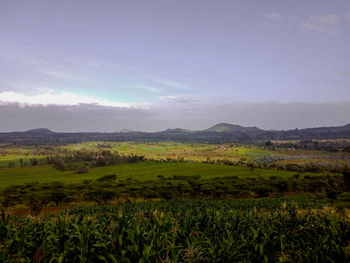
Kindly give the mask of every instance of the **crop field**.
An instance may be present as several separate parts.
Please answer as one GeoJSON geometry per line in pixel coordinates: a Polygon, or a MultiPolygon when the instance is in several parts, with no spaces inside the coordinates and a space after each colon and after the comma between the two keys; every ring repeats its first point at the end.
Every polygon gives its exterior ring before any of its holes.
{"type": "Polygon", "coordinates": [[[0,262],[179,262],[350,262],[350,210],[339,212],[327,204],[316,203],[305,200],[263,199],[260,200],[228,201],[174,201],[130,204],[119,206],[90,207],[73,209],[55,216],[49,215],[42,218],[19,218],[3,213],[0,222],[0,262]]]}
{"type": "Polygon", "coordinates": [[[252,145],[160,142],[147,143],[133,142],[89,142],[62,146],[3,146],[0,150],[0,206],[3,211],[0,220],[0,262],[350,262],[350,157],[349,152],[294,148],[289,144],[297,142],[278,142],[287,147],[252,145]]]}

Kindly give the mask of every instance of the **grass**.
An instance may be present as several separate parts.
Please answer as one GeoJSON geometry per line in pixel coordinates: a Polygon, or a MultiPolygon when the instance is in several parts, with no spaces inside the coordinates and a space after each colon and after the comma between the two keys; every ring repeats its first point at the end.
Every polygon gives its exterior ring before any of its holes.
{"type": "Polygon", "coordinates": [[[0,168],[3,167],[8,167],[10,161],[11,163],[12,161],[15,166],[20,166],[20,159],[22,159],[25,164],[30,164],[30,159],[32,158],[36,158],[39,162],[45,157],[41,156],[33,155],[13,154],[6,154],[8,155],[0,156],[0,168]]]}
{"type": "Polygon", "coordinates": [[[216,145],[218,144],[196,143],[182,143],[167,141],[163,142],[87,142],[61,146],[43,146],[35,147],[31,146],[13,147],[4,147],[0,148],[0,167],[7,167],[9,162],[13,162],[15,166],[19,166],[19,159],[21,158],[27,163],[29,163],[29,159],[34,157],[38,159],[44,158],[46,155],[55,154],[59,151],[63,151],[68,150],[73,151],[85,149],[95,151],[101,150],[117,151],[122,155],[134,154],[148,158],[157,160],[169,158],[175,159],[180,158],[191,161],[205,161],[208,157],[212,160],[220,160],[225,159],[236,162],[243,158],[248,161],[252,161],[263,156],[292,156],[302,160],[311,156],[315,157],[319,156],[323,159],[327,159],[332,156],[349,156],[349,153],[337,152],[329,152],[297,149],[293,151],[283,148],[275,150],[267,149],[252,145],[226,144],[216,145]]]}
{"type": "Polygon", "coordinates": [[[85,143],[75,144],[64,146],[64,148],[72,150],[90,149],[95,150],[99,148],[102,149],[107,149],[113,151],[117,151],[121,154],[131,154],[142,155],[148,158],[160,159],[169,157],[172,158],[183,157],[188,160],[205,160],[208,156],[213,159],[224,159],[222,158],[235,159],[242,156],[252,157],[254,156],[271,155],[270,151],[262,149],[258,147],[244,147],[232,144],[217,145],[213,144],[197,143],[187,143],[165,142],[152,142],[148,143],[128,142],[115,142],[111,143],[95,142],[89,142],[85,143]]]}
{"type": "MultiPolygon", "coordinates": [[[[143,163],[123,164],[103,167],[91,168],[88,173],[78,174],[73,171],[63,172],[59,171],[48,165],[43,165],[28,167],[0,168],[0,190],[12,185],[19,185],[31,182],[48,182],[59,181],[67,183],[75,183],[98,178],[105,175],[112,174],[116,174],[118,179],[127,179],[130,177],[139,180],[152,180],[157,179],[158,174],[167,177],[175,175],[182,175],[187,176],[200,175],[205,178],[235,176],[242,177],[258,177],[256,176],[267,177],[273,176],[282,177],[288,177],[293,176],[296,172],[262,169],[252,169],[245,167],[239,167],[217,164],[189,163],[171,163],[149,162],[141,162],[143,163]]],[[[316,176],[321,174],[306,173],[307,175],[316,176]]]]}

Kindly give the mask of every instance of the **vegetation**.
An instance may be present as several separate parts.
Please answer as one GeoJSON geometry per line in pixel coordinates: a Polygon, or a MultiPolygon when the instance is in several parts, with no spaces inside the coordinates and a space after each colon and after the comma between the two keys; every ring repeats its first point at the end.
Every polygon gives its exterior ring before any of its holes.
{"type": "Polygon", "coordinates": [[[0,151],[0,206],[3,210],[0,221],[0,262],[349,262],[350,258],[350,155],[345,152],[336,152],[319,149],[285,148],[281,142],[269,141],[261,145],[256,145],[155,142],[92,142],[62,146],[49,146],[3,147],[0,151]]]}
{"type": "Polygon", "coordinates": [[[329,206],[322,206],[306,200],[262,199],[260,200],[230,201],[175,201],[127,204],[120,206],[103,206],[73,209],[55,216],[50,215],[42,218],[20,218],[3,213],[0,222],[0,262],[173,262],[348,262],[350,258],[349,238],[350,234],[350,210],[337,211],[329,206]]]}
{"type": "MultiPolygon", "coordinates": [[[[68,204],[72,203],[93,202],[97,204],[106,204],[113,200],[119,202],[120,199],[124,200],[156,200],[163,199],[167,200],[172,199],[194,199],[198,198],[215,199],[227,199],[257,197],[278,196],[315,193],[325,196],[331,200],[336,200],[338,195],[347,190],[347,186],[344,182],[344,177],[340,175],[319,175],[315,176],[294,174],[293,176],[274,176],[266,177],[260,176],[250,177],[246,176],[202,177],[199,175],[175,175],[166,177],[160,174],[156,178],[145,180],[137,180],[136,177],[130,177],[126,179],[120,179],[116,174],[109,174],[93,180],[85,180],[79,183],[47,182],[38,183],[34,182],[21,185],[10,186],[4,189],[0,195],[0,201],[3,207],[9,207],[21,204],[28,204],[32,207],[34,195],[35,197],[34,201],[39,198],[43,204],[53,205],[57,206],[62,203],[68,204]]],[[[37,206],[37,201],[33,203],[37,206]]]]}

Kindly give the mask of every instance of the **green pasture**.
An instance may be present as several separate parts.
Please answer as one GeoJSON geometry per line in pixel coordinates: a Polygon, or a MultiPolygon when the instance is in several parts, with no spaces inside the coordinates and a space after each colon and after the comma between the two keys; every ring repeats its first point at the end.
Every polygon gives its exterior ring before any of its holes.
{"type": "MultiPolygon", "coordinates": [[[[12,185],[19,185],[31,182],[48,182],[59,181],[67,183],[76,183],[85,180],[93,180],[105,175],[112,174],[116,174],[118,179],[122,180],[132,178],[139,180],[156,180],[158,175],[169,177],[176,175],[190,176],[199,175],[203,178],[224,177],[230,176],[247,177],[268,177],[272,176],[281,177],[288,177],[293,176],[295,172],[284,171],[264,169],[251,169],[247,167],[239,167],[217,164],[189,163],[171,163],[149,162],[144,162],[140,163],[132,163],[93,168],[89,169],[89,172],[80,174],[73,171],[62,172],[57,170],[51,166],[47,165],[42,165],[27,167],[0,168],[0,190],[12,185]]],[[[307,173],[307,175],[315,176],[319,176],[320,174],[307,173]]]]}
{"type": "Polygon", "coordinates": [[[32,158],[36,158],[39,162],[46,157],[41,156],[24,154],[23,154],[8,154],[0,156],[0,168],[8,167],[9,163],[10,162],[14,163],[15,166],[20,166],[20,159],[22,159],[24,164],[29,165],[30,163],[30,159],[32,158]]]}
{"type": "Polygon", "coordinates": [[[208,156],[212,159],[219,159],[228,158],[226,159],[237,158],[243,156],[250,157],[268,155],[272,155],[271,151],[266,150],[255,146],[243,146],[232,144],[224,144],[220,145],[201,143],[188,143],[166,142],[150,142],[146,143],[134,142],[88,142],[84,143],[74,144],[62,147],[62,148],[73,150],[80,150],[84,149],[91,150],[101,149],[113,151],[117,151],[121,154],[129,154],[142,155],[148,158],[160,159],[169,157],[170,158],[183,157],[188,160],[205,160],[208,156]]]}

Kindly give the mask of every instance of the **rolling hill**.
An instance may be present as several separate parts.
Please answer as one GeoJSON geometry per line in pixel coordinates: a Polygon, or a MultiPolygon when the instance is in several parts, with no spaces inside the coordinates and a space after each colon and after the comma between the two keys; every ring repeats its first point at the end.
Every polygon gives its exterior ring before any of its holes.
{"type": "Polygon", "coordinates": [[[350,124],[342,126],[286,130],[273,131],[269,130],[263,130],[256,127],[245,127],[238,125],[223,123],[219,123],[207,129],[198,131],[177,128],[158,132],[138,132],[134,131],[110,133],[96,132],[86,132],[70,133],[54,132],[44,128],[36,129],[24,132],[16,132],[0,133],[0,144],[32,145],[41,144],[63,144],[88,141],[169,141],[192,142],[206,142],[215,143],[238,142],[251,142],[271,140],[301,140],[324,139],[339,139],[343,138],[350,139],[350,124]]]}

